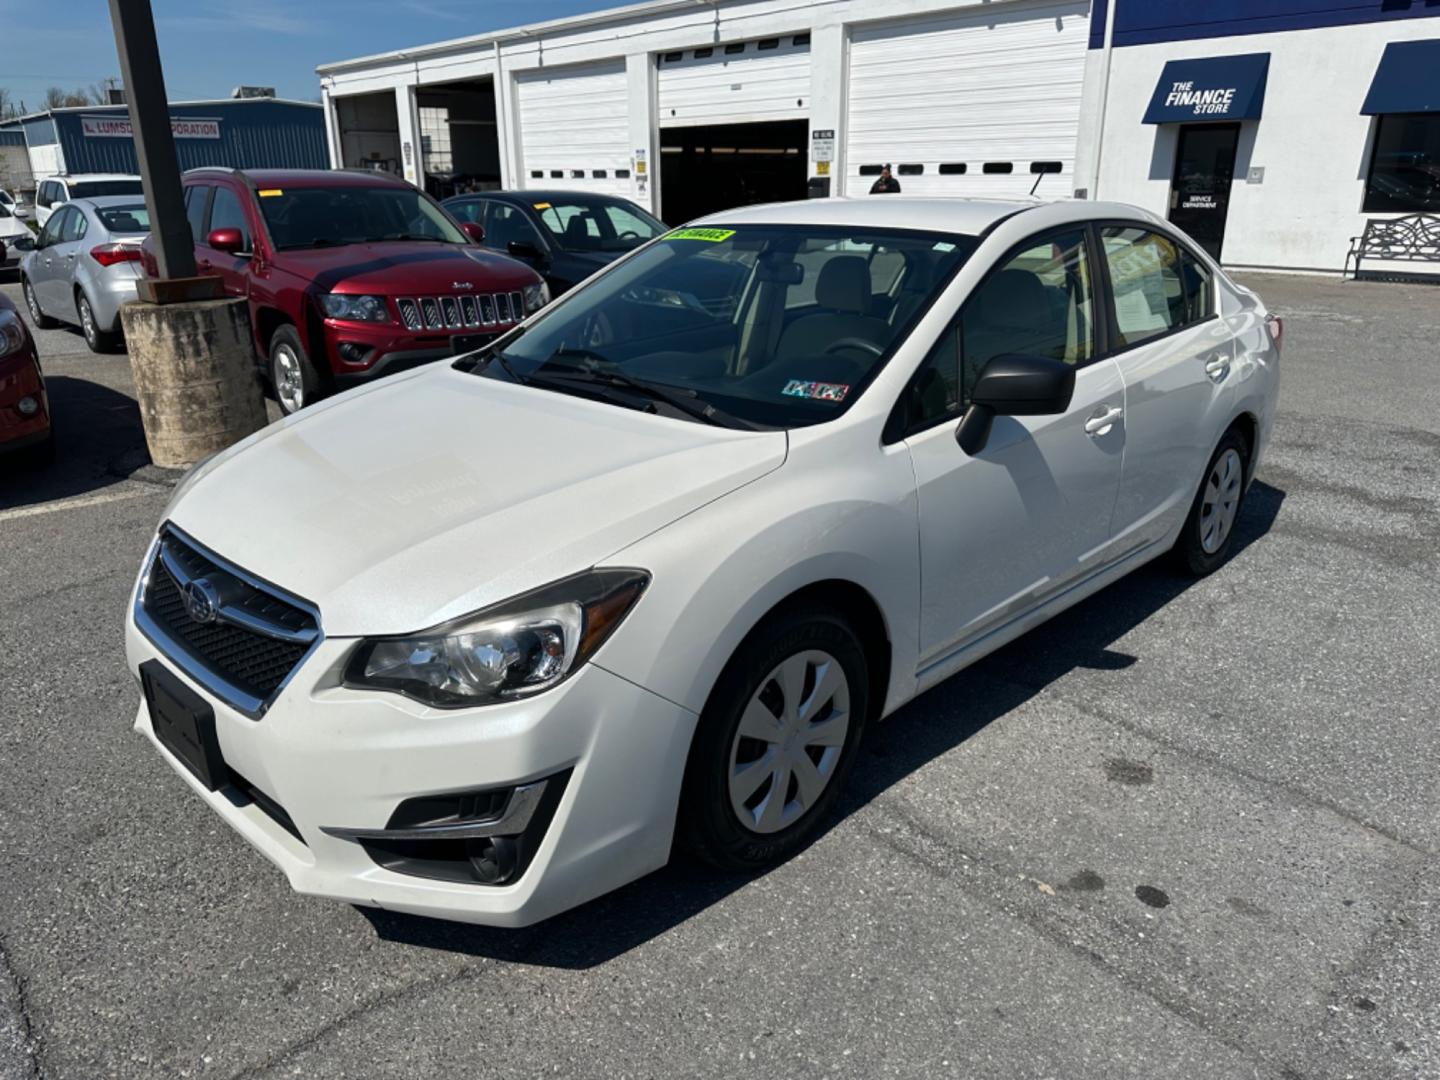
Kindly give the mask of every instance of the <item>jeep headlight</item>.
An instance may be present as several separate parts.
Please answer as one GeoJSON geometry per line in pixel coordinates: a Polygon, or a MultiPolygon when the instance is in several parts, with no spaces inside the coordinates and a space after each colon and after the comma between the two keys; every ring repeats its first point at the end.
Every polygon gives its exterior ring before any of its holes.
{"type": "Polygon", "coordinates": [[[385,298],[381,296],[329,293],[321,296],[320,303],[326,316],[335,319],[364,322],[390,322],[391,318],[385,298]]]}
{"type": "Polygon", "coordinates": [[[542,281],[531,285],[525,286],[523,294],[526,314],[532,314],[548,304],[551,298],[547,285],[542,281]]]}
{"type": "Polygon", "coordinates": [[[439,708],[472,707],[530,696],[555,686],[584,664],[624,619],[649,582],[649,574],[633,569],[592,570],[427,631],[411,635],[366,639],[356,649],[345,667],[344,682],[351,687],[390,690],[439,708]]]}

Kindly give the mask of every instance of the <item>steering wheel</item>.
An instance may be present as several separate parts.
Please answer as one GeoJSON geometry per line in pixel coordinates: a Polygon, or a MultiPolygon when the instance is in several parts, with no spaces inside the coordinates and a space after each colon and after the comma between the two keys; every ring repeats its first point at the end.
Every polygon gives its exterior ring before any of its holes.
{"type": "Polygon", "coordinates": [[[829,345],[823,352],[827,355],[847,348],[856,349],[871,353],[877,358],[883,355],[884,349],[874,342],[858,336],[852,336],[837,340],[829,345]]]}
{"type": "Polygon", "coordinates": [[[640,234],[634,230],[627,230],[618,234],[617,239],[621,240],[634,239],[638,240],[641,239],[640,234]]]}

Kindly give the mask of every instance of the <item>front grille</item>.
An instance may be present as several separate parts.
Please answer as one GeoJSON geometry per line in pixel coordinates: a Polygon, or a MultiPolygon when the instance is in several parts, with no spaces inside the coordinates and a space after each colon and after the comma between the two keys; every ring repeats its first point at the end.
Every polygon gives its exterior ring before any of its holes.
{"type": "Polygon", "coordinates": [[[525,318],[523,297],[520,292],[491,294],[465,294],[429,297],[401,297],[396,302],[404,324],[410,331],[457,331],[484,327],[489,328],[516,324],[525,318]]]}
{"type": "Polygon", "coordinates": [[[251,715],[260,713],[321,637],[317,612],[300,601],[286,596],[209,553],[172,528],[167,528],[158,544],[139,603],[142,629],[164,639],[155,641],[171,659],[218,696],[251,715]],[[187,587],[203,585],[219,599],[213,620],[196,619],[186,595],[187,587]]]}

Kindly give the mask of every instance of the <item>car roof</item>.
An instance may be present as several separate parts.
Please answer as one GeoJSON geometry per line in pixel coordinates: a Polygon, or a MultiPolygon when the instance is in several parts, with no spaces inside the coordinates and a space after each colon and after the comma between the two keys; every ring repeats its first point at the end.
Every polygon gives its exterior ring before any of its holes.
{"type": "Polygon", "coordinates": [[[126,180],[140,181],[142,178],[137,174],[103,173],[79,173],[75,174],[56,174],[40,177],[37,182],[54,181],[63,181],[67,183],[126,180]]]}
{"type": "Polygon", "coordinates": [[[145,205],[143,199],[135,194],[124,194],[120,195],[92,196],[71,200],[71,204],[99,209],[121,206],[132,207],[145,205]]]}
{"type": "Polygon", "coordinates": [[[1006,218],[1042,205],[1039,200],[1002,200],[959,198],[933,198],[885,195],[864,197],[839,197],[741,207],[700,218],[703,224],[796,224],[907,229],[977,235],[1006,218]]]}
{"type": "Polygon", "coordinates": [[[624,203],[630,203],[631,200],[613,194],[569,189],[525,189],[523,190],[512,190],[464,193],[458,197],[480,197],[495,198],[522,204],[532,204],[536,202],[578,200],[624,203]]]}
{"type": "Polygon", "coordinates": [[[185,179],[202,179],[208,176],[239,176],[258,186],[268,188],[361,187],[412,187],[408,182],[391,174],[371,170],[283,169],[229,169],[212,167],[190,170],[185,173],[185,179]]]}

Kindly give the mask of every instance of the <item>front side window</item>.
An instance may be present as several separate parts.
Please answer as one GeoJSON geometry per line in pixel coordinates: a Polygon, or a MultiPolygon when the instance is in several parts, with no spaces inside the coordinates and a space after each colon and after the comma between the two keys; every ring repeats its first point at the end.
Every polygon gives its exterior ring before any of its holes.
{"type": "Polygon", "coordinates": [[[1440,211],[1440,113],[1380,115],[1363,207],[1364,212],[1384,212],[1407,213],[1440,211]]]}
{"type": "Polygon", "coordinates": [[[44,181],[39,187],[36,199],[37,206],[47,208],[51,207],[56,202],[56,192],[58,185],[52,181],[44,181]]]}
{"type": "Polygon", "coordinates": [[[538,251],[542,250],[539,236],[522,211],[510,205],[491,201],[486,219],[484,246],[503,252],[507,251],[511,242],[529,245],[538,251]]]}
{"type": "Polygon", "coordinates": [[[461,222],[483,224],[485,205],[484,200],[466,200],[461,202],[448,203],[447,208],[461,222]]]}
{"type": "Polygon", "coordinates": [[[631,407],[663,409],[647,389],[690,404],[681,413],[712,410],[707,419],[736,426],[797,427],[831,420],[852,403],[975,246],[973,237],[859,228],[744,225],[734,228],[680,228],[559,302],[502,351],[503,364],[482,364],[481,374],[498,378],[518,377],[542,388],[600,398],[631,407]],[[907,279],[918,303],[874,314],[870,257],[877,249],[897,253],[905,262],[907,279]]]}
{"type": "Polygon", "coordinates": [[[242,238],[241,250],[247,252],[251,250],[251,233],[249,222],[239,197],[231,188],[217,185],[211,208],[209,230],[212,232],[219,229],[232,228],[239,230],[242,238]]]}
{"type": "Polygon", "coordinates": [[[259,206],[276,248],[282,250],[380,242],[419,241],[466,244],[468,240],[440,207],[412,187],[366,187],[346,185],[333,187],[261,188],[257,192],[259,206]]]}
{"type": "Polygon", "coordinates": [[[208,185],[195,185],[186,188],[186,212],[193,242],[200,243],[206,235],[204,225],[210,194],[215,189],[208,185]]]}
{"type": "Polygon", "coordinates": [[[1180,328],[1202,321],[1208,314],[1210,291],[1210,273],[1195,259],[1168,238],[1138,227],[1115,226],[1102,229],[1104,254],[1109,272],[1114,304],[1116,347],[1127,348],[1180,328]]]}
{"type": "Polygon", "coordinates": [[[88,228],[88,222],[83,213],[72,207],[65,213],[60,235],[61,242],[73,242],[78,241],[84,237],[88,228]]]}
{"type": "Polygon", "coordinates": [[[901,404],[904,430],[911,431],[964,412],[978,377],[992,359],[1011,354],[1044,357],[1079,366],[1095,357],[1094,294],[1084,230],[1076,229],[1027,245],[984,279],[963,305],[956,322],[940,337],[913,379],[901,404]]]}
{"type": "Polygon", "coordinates": [[[564,202],[545,201],[536,203],[535,208],[541,221],[562,249],[572,251],[623,251],[632,249],[664,232],[665,226],[638,208],[602,200],[571,199],[564,202]]]}
{"type": "Polygon", "coordinates": [[[68,213],[63,209],[52,214],[40,232],[38,246],[44,247],[53,245],[59,242],[68,213]]]}

